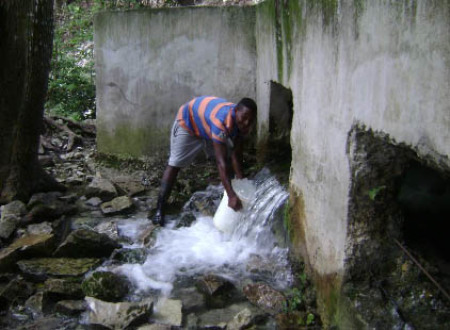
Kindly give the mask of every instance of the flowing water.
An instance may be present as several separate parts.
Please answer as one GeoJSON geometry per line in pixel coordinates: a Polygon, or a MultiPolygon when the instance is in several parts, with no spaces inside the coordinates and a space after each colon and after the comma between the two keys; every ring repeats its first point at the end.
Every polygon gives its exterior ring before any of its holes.
{"type": "MultiPolygon", "coordinates": [[[[115,272],[127,276],[136,289],[136,294],[144,294],[148,292],[156,293],[162,296],[173,296],[174,288],[177,284],[196,277],[208,274],[215,274],[226,278],[238,286],[248,280],[256,281],[261,280],[280,290],[287,288],[291,282],[292,276],[287,258],[287,248],[281,247],[274,234],[274,226],[275,220],[280,221],[279,217],[274,217],[281,212],[275,212],[287,201],[288,193],[267,170],[263,170],[255,177],[256,193],[247,210],[241,214],[238,224],[230,234],[224,234],[215,228],[212,217],[197,214],[196,219],[190,227],[175,228],[178,218],[169,219],[168,224],[157,232],[156,243],[148,252],[148,256],[144,264],[126,264],[109,269],[115,272]]],[[[135,241],[140,231],[148,225],[148,219],[135,219],[131,221],[124,221],[118,225],[120,233],[135,241]]],[[[205,193],[218,197],[223,189],[219,186],[209,186],[205,193]]],[[[138,248],[140,244],[132,243],[127,248],[138,248]]],[[[221,201],[216,199],[216,205],[221,201]]]]}

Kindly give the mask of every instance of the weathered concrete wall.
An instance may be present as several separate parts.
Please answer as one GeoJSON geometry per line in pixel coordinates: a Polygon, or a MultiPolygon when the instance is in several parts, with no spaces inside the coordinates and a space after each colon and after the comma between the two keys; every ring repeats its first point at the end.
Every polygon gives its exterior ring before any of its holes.
{"type": "Polygon", "coordinates": [[[169,131],[179,106],[193,97],[200,95],[216,95],[236,102],[244,96],[256,98],[256,48],[254,31],[255,19],[254,8],[203,8],[181,8],[166,10],[144,10],[124,12],[106,12],[97,16],[95,20],[96,74],[97,98],[97,134],[98,152],[123,156],[139,156],[150,155],[160,150],[167,152],[169,140],[169,131]]]}
{"type": "MultiPolygon", "coordinates": [[[[394,143],[401,143],[411,147],[421,157],[430,159],[443,168],[450,168],[450,16],[450,3],[446,1],[364,1],[325,0],[317,1],[300,0],[290,2],[278,1],[263,5],[258,13],[258,26],[271,17],[276,17],[271,36],[257,36],[258,62],[257,94],[259,104],[266,105],[267,80],[276,80],[293,91],[294,115],[291,136],[292,155],[291,180],[291,198],[295,231],[293,235],[298,251],[304,255],[312,270],[322,282],[325,300],[332,299],[339,286],[339,279],[344,273],[349,244],[347,232],[349,191],[353,180],[349,169],[354,145],[349,133],[355,124],[387,134],[394,143]],[[290,6],[290,15],[285,15],[286,6],[290,6]]],[[[266,114],[263,106],[258,117],[260,131],[264,135],[266,114]]]]}

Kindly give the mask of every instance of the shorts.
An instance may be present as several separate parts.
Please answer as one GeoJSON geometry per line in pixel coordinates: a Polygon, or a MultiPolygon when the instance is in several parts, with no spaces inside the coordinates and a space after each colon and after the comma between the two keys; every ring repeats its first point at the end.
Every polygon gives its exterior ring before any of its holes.
{"type": "Polygon", "coordinates": [[[191,134],[179,125],[176,119],[171,129],[170,148],[170,155],[168,163],[170,166],[177,167],[185,167],[191,164],[200,151],[203,150],[209,158],[214,156],[214,150],[212,142],[198,137],[191,134]]]}

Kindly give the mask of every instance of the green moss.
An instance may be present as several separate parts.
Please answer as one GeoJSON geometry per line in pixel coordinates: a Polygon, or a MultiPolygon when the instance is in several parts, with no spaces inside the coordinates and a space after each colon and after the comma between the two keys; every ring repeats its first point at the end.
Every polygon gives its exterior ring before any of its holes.
{"type": "Polygon", "coordinates": [[[168,146],[169,142],[168,138],[169,134],[169,127],[165,130],[154,130],[156,129],[134,127],[130,124],[122,124],[116,126],[112,132],[101,127],[98,127],[97,138],[98,152],[104,154],[110,154],[118,156],[119,158],[138,157],[145,155],[157,153],[168,146]]]}

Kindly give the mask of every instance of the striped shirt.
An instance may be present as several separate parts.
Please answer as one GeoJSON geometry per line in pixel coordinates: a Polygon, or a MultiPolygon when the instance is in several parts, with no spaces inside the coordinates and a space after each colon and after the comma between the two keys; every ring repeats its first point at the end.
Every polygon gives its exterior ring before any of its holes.
{"type": "Polygon", "coordinates": [[[236,104],[232,103],[220,98],[212,96],[202,96],[193,99],[180,107],[177,117],[178,123],[185,129],[193,135],[219,143],[226,143],[228,137],[233,138],[239,133],[235,121],[236,115],[235,110],[236,104]]]}

